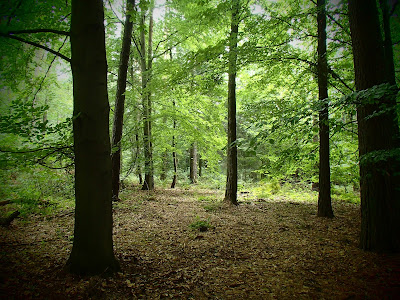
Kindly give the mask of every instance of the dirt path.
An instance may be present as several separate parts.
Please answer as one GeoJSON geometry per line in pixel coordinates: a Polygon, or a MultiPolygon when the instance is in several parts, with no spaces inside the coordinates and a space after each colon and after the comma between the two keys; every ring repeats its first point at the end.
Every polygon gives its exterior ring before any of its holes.
{"type": "Polygon", "coordinates": [[[221,194],[201,190],[193,191],[179,190],[161,190],[151,193],[136,191],[123,192],[125,200],[115,205],[114,234],[116,254],[124,271],[111,278],[94,277],[84,278],[67,274],[62,270],[72,245],[73,214],[61,213],[52,219],[32,215],[27,221],[17,220],[8,228],[0,228],[0,299],[27,299],[32,298],[63,299],[303,299],[394,299],[400,296],[400,255],[380,255],[361,251],[357,247],[360,222],[358,205],[334,202],[335,219],[331,220],[320,219],[315,216],[317,205],[283,198],[272,201],[243,201],[239,207],[224,207],[213,201],[222,198],[221,194]],[[190,228],[200,224],[207,224],[202,230],[190,228]]]}

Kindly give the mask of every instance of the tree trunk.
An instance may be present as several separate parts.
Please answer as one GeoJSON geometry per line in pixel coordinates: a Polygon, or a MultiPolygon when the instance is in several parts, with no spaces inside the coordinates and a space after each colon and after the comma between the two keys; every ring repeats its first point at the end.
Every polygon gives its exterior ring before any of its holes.
{"type": "Polygon", "coordinates": [[[237,156],[236,133],[236,80],[237,58],[238,26],[239,28],[239,15],[240,5],[239,0],[232,0],[232,10],[231,29],[229,41],[229,56],[228,79],[228,126],[227,165],[227,179],[225,197],[224,201],[225,201],[234,205],[238,205],[237,198],[237,156]]]}
{"type": "MultiPolygon", "coordinates": [[[[360,245],[364,250],[379,251],[400,251],[400,173],[399,158],[392,153],[400,147],[399,138],[399,130],[395,108],[396,104],[394,97],[386,95],[379,99],[359,99],[361,102],[357,109],[358,132],[360,165],[361,215],[361,230],[360,245]]],[[[349,19],[352,38],[356,88],[358,91],[370,88],[388,81],[385,59],[377,8],[375,0],[349,0],[349,19]]]]}
{"type": "MultiPolygon", "coordinates": [[[[163,151],[162,158],[162,163],[161,168],[160,179],[161,181],[165,181],[167,177],[168,158],[168,152],[166,149],[163,151]]],[[[167,119],[165,116],[163,119],[163,124],[165,124],[167,123],[167,119]]]]}
{"type": "Polygon", "coordinates": [[[168,157],[168,153],[166,150],[163,152],[162,159],[162,164],[160,178],[161,181],[165,181],[167,177],[167,168],[168,160],[167,162],[168,157]]]}
{"type": "Polygon", "coordinates": [[[145,173],[144,184],[143,182],[142,190],[153,190],[154,188],[153,161],[152,157],[151,116],[152,109],[151,108],[151,100],[149,88],[149,84],[151,76],[152,58],[151,54],[152,52],[151,46],[152,42],[152,34],[153,26],[152,7],[150,11],[149,32],[149,40],[147,52],[147,63],[146,60],[146,47],[144,27],[145,21],[145,12],[142,17],[141,36],[141,61],[142,83],[143,118],[144,134],[143,138],[144,144],[145,173]]]}
{"type": "Polygon", "coordinates": [[[126,16],[123,34],[122,47],[120,57],[115,104],[113,125],[112,138],[112,184],[113,200],[115,201],[119,200],[120,175],[121,161],[121,143],[123,128],[124,109],[126,84],[129,61],[131,42],[133,23],[130,19],[130,12],[134,10],[135,0],[128,0],[126,4],[126,16]]]}
{"type": "Polygon", "coordinates": [[[199,170],[198,174],[200,178],[202,176],[203,168],[203,160],[200,155],[199,160],[199,170]]]}
{"type": "Polygon", "coordinates": [[[99,274],[105,272],[112,272],[119,269],[119,265],[114,256],[112,233],[112,197],[111,174],[111,152],[109,132],[109,105],[107,91],[107,68],[105,44],[103,3],[99,0],[90,0],[84,1],[72,0],[71,27],[71,64],[73,79],[74,116],[73,121],[75,164],[75,199],[76,197],[74,239],[71,253],[67,265],[71,272],[82,274],[99,274]]]}
{"type": "Polygon", "coordinates": [[[328,70],[327,63],[326,40],[326,23],[325,0],[317,0],[318,11],[317,15],[318,29],[318,81],[320,106],[319,117],[319,139],[320,143],[319,152],[319,186],[318,209],[318,216],[332,218],[333,216],[331,201],[330,163],[329,134],[328,92],[328,70]]]}
{"type": "MultiPolygon", "coordinates": [[[[140,149],[139,127],[140,128],[139,124],[141,123],[141,114],[139,109],[137,108],[138,104],[136,104],[135,113],[138,126],[135,126],[135,144],[136,146],[135,153],[136,173],[138,177],[139,182],[139,186],[143,184],[142,174],[141,167],[139,160],[141,154],[140,149]]],[[[134,73],[133,60],[132,56],[130,56],[131,62],[130,61],[131,66],[129,70],[130,70],[130,76],[132,84],[134,81],[134,73]]]]}
{"type": "MultiPolygon", "coordinates": [[[[175,188],[175,186],[177,182],[177,169],[178,165],[176,149],[175,134],[177,124],[176,123],[175,115],[174,113],[173,127],[172,145],[173,153],[172,151],[173,163],[173,179],[171,184],[171,188],[175,188]]],[[[174,99],[173,101],[173,106],[174,112],[175,113],[176,104],[174,99]]]]}
{"type": "Polygon", "coordinates": [[[196,142],[194,142],[190,150],[190,178],[191,184],[193,184],[197,183],[197,174],[198,170],[197,163],[197,147],[196,142]]]}

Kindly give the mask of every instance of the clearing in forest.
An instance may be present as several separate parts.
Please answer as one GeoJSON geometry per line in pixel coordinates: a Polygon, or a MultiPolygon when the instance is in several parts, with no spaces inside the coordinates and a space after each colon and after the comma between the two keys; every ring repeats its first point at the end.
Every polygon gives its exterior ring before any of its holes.
{"type": "Polygon", "coordinates": [[[0,261],[1,265],[0,294],[2,299],[20,298],[89,299],[308,299],[370,299],[395,298],[400,295],[400,255],[382,255],[361,251],[358,247],[360,220],[359,205],[337,201],[333,202],[335,219],[316,218],[317,204],[283,197],[272,200],[261,200],[246,194],[246,199],[242,198],[238,207],[224,206],[219,202],[223,197],[220,191],[202,190],[167,189],[150,192],[128,189],[121,194],[122,201],[114,204],[114,242],[116,255],[121,264],[122,272],[110,277],[80,277],[66,273],[63,268],[72,246],[73,232],[73,212],[61,212],[51,216],[32,215],[22,219],[17,219],[8,227],[0,229],[0,261]]]}

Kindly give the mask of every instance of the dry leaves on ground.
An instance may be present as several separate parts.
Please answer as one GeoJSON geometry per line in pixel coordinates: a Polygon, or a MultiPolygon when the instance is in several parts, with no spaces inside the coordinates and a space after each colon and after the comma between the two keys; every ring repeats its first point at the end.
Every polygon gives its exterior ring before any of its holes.
{"type": "Polygon", "coordinates": [[[222,194],[208,190],[159,190],[151,193],[132,189],[124,193],[126,197],[114,207],[114,241],[116,255],[120,262],[123,271],[111,277],[80,277],[65,273],[63,268],[72,246],[73,224],[73,214],[63,212],[54,217],[31,216],[26,220],[16,220],[7,228],[0,228],[0,260],[1,264],[0,285],[1,298],[6,299],[50,298],[57,299],[301,299],[394,299],[400,296],[400,256],[363,252],[357,247],[360,222],[358,205],[334,202],[335,219],[316,218],[316,203],[302,202],[291,199],[260,200],[248,198],[237,207],[225,206],[213,200],[222,199],[222,194]],[[200,231],[194,225],[197,221],[208,225],[200,231]]]}

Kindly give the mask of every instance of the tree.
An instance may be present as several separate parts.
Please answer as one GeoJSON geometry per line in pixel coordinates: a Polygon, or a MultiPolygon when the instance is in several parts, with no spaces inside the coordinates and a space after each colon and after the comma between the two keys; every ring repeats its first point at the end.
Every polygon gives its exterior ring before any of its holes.
{"type": "MultiPolygon", "coordinates": [[[[395,96],[394,98],[386,88],[386,93],[382,95],[372,95],[367,93],[364,97],[358,96],[357,111],[359,149],[360,161],[361,215],[361,230],[360,245],[362,249],[374,251],[400,251],[400,166],[398,149],[400,148],[399,129],[397,121],[395,96]]],[[[377,7],[375,0],[349,0],[348,3],[350,28],[353,46],[353,56],[355,71],[355,80],[357,91],[375,88],[393,80],[387,78],[387,69],[385,59],[385,50],[383,45],[377,7]]]]}
{"type": "MultiPolygon", "coordinates": [[[[176,149],[175,133],[177,125],[176,123],[175,115],[173,118],[173,127],[172,144],[172,148],[173,170],[173,177],[171,185],[171,188],[175,188],[177,181],[177,175],[178,163],[176,149]]],[[[174,112],[175,113],[176,104],[175,100],[172,101],[174,112]]]]}
{"type": "Polygon", "coordinates": [[[122,46],[119,65],[118,75],[116,96],[114,112],[114,116],[112,136],[112,182],[113,200],[117,201],[119,198],[120,176],[121,160],[121,143],[123,128],[123,123],[125,100],[125,95],[127,76],[129,61],[133,22],[131,17],[135,4],[135,0],[128,0],[126,4],[126,16],[123,33],[122,46]]]}
{"type": "Polygon", "coordinates": [[[236,82],[237,60],[237,54],[238,32],[240,16],[239,17],[240,9],[240,0],[233,0],[232,5],[231,28],[229,40],[228,76],[228,132],[227,159],[227,181],[224,201],[236,205],[238,204],[237,199],[237,152],[236,129],[236,82]]]}
{"type": "Polygon", "coordinates": [[[150,4],[149,20],[148,41],[147,49],[146,49],[145,26],[145,19],[146,15],[145,11],[142,11],[140,31],[140,60],[142,80],[142,94],[143,116],[143,127],[144,133],[143,137],[144,147],[145,171],[145,176],[142,188],[144,190],[153,190],[154,188],[153,150],[152,141],[152,123],[151,119],[152,115],[152,110],[151,93],[149,85],[151,80],[152,62],[153,58],[152,53],[153,20],[153,8],[154,4],[152,1],[150,4]]]}
{"type": "Polygon", "coordinates": [[[328,98],[328,70],[326,44],[326,23],[325,0],[317,0],[318,43],[317,51],[318,53],[318,83],[320,108],[319,113],[319,135],[320,139],[319,156],[319,186],[318,209],[318,216],[333,218],[333,213],[331,203],[331,193],[330,170],[330,160],[329,156],[330,152],[329,139],[329,116],[328,109],[329,105],[328,98]]]}
{"type": "Polygon", "coordinates": [[[71,253],[67,265],[71,272],[82,274],[96,274],[115,271],[119,269],[119,265],[113,254],[112,225],[111,151],[109,132],[109,107],[107,89],[107,67],[105,43],[103,3],[99,0],[90,0],[86,1],[72,0],[71,27],[71,64],[73,79],[73,88],[74,104],[73,121],[75,164],[75,195],[76,199],[74,239],[71,253]]]}

